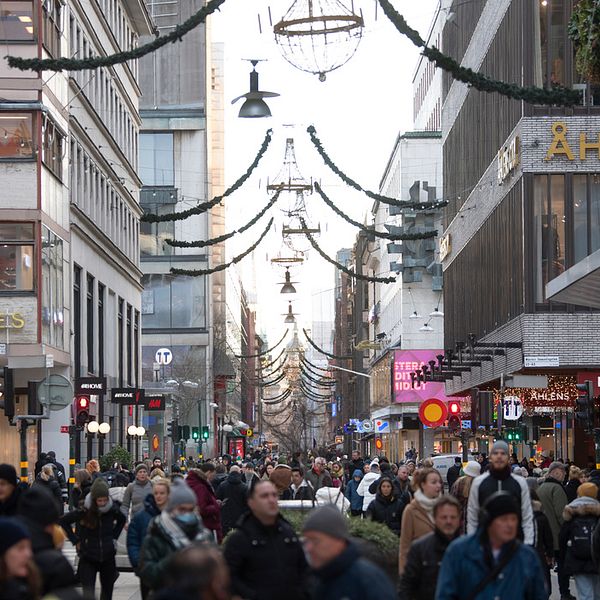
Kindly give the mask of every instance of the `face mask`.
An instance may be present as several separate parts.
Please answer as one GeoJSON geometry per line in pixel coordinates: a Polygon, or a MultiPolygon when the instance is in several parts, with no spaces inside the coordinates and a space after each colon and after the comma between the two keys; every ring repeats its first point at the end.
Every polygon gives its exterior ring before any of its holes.
{"type": "Polygon", "coordinates": [[[174,518],[178,524],[185,528],[186,527],[190,527],[198,523],[198,518],[196,514],[192,512],[193,513],[187,513],[175,516],[174,518]]]}

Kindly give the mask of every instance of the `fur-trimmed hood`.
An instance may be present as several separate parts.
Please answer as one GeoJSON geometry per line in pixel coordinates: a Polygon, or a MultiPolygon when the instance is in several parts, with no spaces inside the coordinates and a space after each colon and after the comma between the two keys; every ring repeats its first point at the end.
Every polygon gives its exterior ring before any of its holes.
{"type": "Polygon", "coordinates": [[[600,502],[593,498],[587,497],[579,497],[565,507],[563,513],[563,518],[565,521],[569,521],[576,517],[589,516],[600,518],[600,502]]]}
{"type": "Polygon", "coordinates": [[[541,501],[535,500],[532,499],[532,508],[534,512],[544,511],[543,510],[541,501]]]}

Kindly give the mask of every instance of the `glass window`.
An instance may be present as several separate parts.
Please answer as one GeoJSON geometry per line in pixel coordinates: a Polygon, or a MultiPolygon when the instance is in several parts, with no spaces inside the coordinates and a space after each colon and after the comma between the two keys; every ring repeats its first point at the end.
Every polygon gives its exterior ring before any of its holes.
{"type": "Polygon", "coordinates": [[[32,0],[5,0],[0,5],[0,38],[4,41],[34,41],[33,7],[32,0]]]}
{"type": "Polygon", "coordinates": [[[34,155],[32,139],[32,126],[33,118],[31,114],[0,113],[0,158],[32,158],[34,155]]]}
{"type": "Polygon", "coordinates": [[[565,0],[552,0],[547,4],[551,12],[550,17],[550,31],[549,36],[550,40],[549,49],[549,68],[550,86],[561,85],[565,85],[565,43],[566,41],[565,0]]]}
{"type": "Polygon", "coordinates": [[[551,197],[550,228],[551,244],[552,266],[550,273],[550,279],[554,278],[564,271],[565,266],[565,191],[564,176],[560,175],[554,175],[550,177],[551,183],[551,197]]]}
{"type": "Polygon", "coordinates": [[[588,255],[588,228],[587,205],[587,175],[574,175],[573,180],[573,228],[574,250],[573,258],[576,263],[588,255]]]}
{"type": "Polygon", "coordinates": [[[42,128],[42,162],[60,179],[62,179],[62,165],[65,139],[64,135],[50,119],[45,118],[42,128]]]}
{"type": "MultiPolygon", "coordinates": [[[[175,222],[171,221],[169,222],[148,223],[144,222],[140,222],[140,252],[142,257],[147,256],[162,256],[174,254],[174,248],[165,242],[166,239],[174,239],[175,235],[175,222]]],[[[175,212],[174,211],[175,204],[148,204],[144,203],[143,208],[148,212],[159,215],[163,215],[175,212]]]]}
{"type": "Polygon", "coordinates": [[[151,186],[174,186],[174,165],[173,132],[168,132],[164,133],[140,133],[139,138],[139,174],[144,185],[151,186]]]}
{"type": "Polygon", "coordinates": [[[42,40],[45,48],[52,56],[56,58],[60,56],[61,22],[61,0],[46,0],[42,3],[43,13],[43,35],[42,40]]]}
{"type": "Polygon", "coordinates": [[[590,212],[591,234],[591,252],[594,252],[600,249],[600,176],[596,174],[590,176],[590,212]]]}
{"type": "Polygon", "coordinates": [[[205,279],[201,277],[191,277],[165,275],[145,275],[143,281],[145,288],[142,295],[142,327],[154,329],[167,328],[202,328],[206,326],[205,301],[205,279]]]}
{"type": "MultiPolygon", "coordinates": [[[[42,336],[43,342],[59,348],[64,348],[64,281],[63,258],[63,240],[44,226],[42,232],[42,336]]],[[[78,327],[76,318],[73,326],[78,327]]],[[[78,300],[75,298],[76,306],[78,300]]]]}
{"type": "Polygon", "coordinates": [[[34,228],[32,223],[1,223],[0,228],[0,292],[30,291],[34,289],[35,274],[34,263],[34,228]]]}

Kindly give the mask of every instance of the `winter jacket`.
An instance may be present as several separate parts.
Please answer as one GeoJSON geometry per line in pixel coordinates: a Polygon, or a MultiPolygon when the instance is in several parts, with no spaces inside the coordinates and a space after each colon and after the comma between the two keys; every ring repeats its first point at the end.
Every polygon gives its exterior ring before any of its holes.
{"type": "Polygon", "coordinates": [[[467,534],[473,534],[478,530],[480,509],[491,495],[498,491],[506,491],[513,495],[521,509],[521,526],[525,544],[532,545],[534,541],[533,511],[528,486],[524,477],[512,475],[509,468],[501,471],[489,470],[475,478],[471,486],[467,510],[467,534]]]}
{"type": "Polygon", "coordinates": [[[592,536],[600,517],[600,502],[593,498],[581,497],[576,499],[565,507],[563,513],[563,522],[559,534],[559,545],[563,559],[563,567],[565,574],[571,575],[586,574],[598,574],[598,559],[600,555],[600,547],[593,547],[594,541],[598,542],[597,536],[592,536]],[[580,533],[585,527],[589,533],[589,557],[576,556],[573,550],[573,536],[578,529],[580,533]]]}
{"type": "MultiPolygon", "coordinates": [[[[381,484],[380,482],[376,496],[367,509],[367,516],[376,522],[383,523],[397,535],[400,536],[402,514],[407,503],[405,497],[395,495],[395,490],[392,486],[392,494],[387,497],[383,496],[381,492],[381,484]]],[[[379,482],[386,481],[392,483],[389,478],[380,478],[379,482]]]]}
{"type": "Polygon", "coordinates": [[[62,514],[64,510],[63,505],[62,494],[60,486],[56,479],[51,477],[46,480],[42,478],[40,474],[36,479],[32,485],[32,487],[41,487],[45,489],[52,495],[56,502],[60,514],[62,514]]]}
{"type": "Polygon", "coordinates": [[[74,487],[71,489],[69,503],[70,508],[73,509],[80,508],[85,498],[89,492],[91,488],[92,482],[91,480],[87,480],[82,483],[80,487],[74,487]]]}
{"type": "Polygon", "coordinates": [[[227,479],[228,475],[227,473],[217,473],[214,478],[212,483],[215,493],[216,493],[221,483],[225,481],[227,479]]]}
{"type": "Polygon", "coordinates": [[[21,489],[18,485],[13,491],[13,492],[4,502],[0,502],[0,517],[11,517],[17,515],[17,509],[19,500],[21,496],[21,489]]]}
{"type": "Polygon", "coordinates": [[[345,493],[345,497],[351,502],[351,511],[362,511],[363,503],[364,499],[357,492],[360,481],[356,482],[355,477],[360,477],[362,481],[363,474],[361,470],[356,469],[353,474],[346,487],[345,493]]]}
{"type": "Polygon", "coordinates": [[[569,503],[577,498],[577,490],[581,483],[578,479],[571,479],[565,484],[564,488],[567,498],[567,502],[569,503]]]}
{"type": "Polygon", "coordinates": [[[544,568],[549,564],[548,559],[554,558],[554,548],[552,532],[547,518],[542,509],[541,501],[533,500],[532,503],[534,516],[535,536],[533,545],[536,550],[544,568]]]}
{"type": "Polygon", "coordinates": [[[92,562],[102,562],[113,557],[116,553],[114,540],[117,540],[125,524],[126,520],[124,516],[120,511],[116,503],[109,499],[110,508],[105,514],[98,514],[98,522],[96,527],[92,528],[86,525],[83,518],[91,507],[91,496],[88,496],[84,502],[84,508],[71,511],[64,515],[59,522],[73,545],[80,544],[79,555],[92,562]],[[77,524],[77,534],[73,533],[72,524],[77,524]]]}
{"type": "Polygon", "coordinates": [[[67,473],[63,465],[59,462],[48,459],[45,464],[49,465],[53,468],[54,476],[58,484],[61,491],[61,503],[64,503],[68,501],[67,473]]]}
{"type": "Polygon", "coordinates": [[[228,475],[226,480],[220,484],[216,495],[218,499],[222,500],[221,509],[222,533],[224,537],[235,525],[241,516],[248,510],[247,505],[247,488],[241,477],[241,473],[237,472],[233,472],[228,475]]]}
{"type": "Polygon", "coordinates": [[[315,600],[396,600],[397,596],[394,587],[386,574],[378,567],[361,556],[355,545],[350,543],[342,553],[320,569],[312,571],[317,582],[311,597],[315,600]]]}
{"type": "Polygon", "coordinates": [[[291,500],[314,501],[315,497],[314,491],[309,483],[304,479],[298,487],[293,484],[282,493],[281,500],[291,500]]]}
{"type": "Polygon", "coordinates": [[[460,530],[461,534],[464,534],[466,530],[467,518],[467,510],[469,498],[470,487],[474,478],[468,475],[464,475],[456,480],[450,489],[449,493],[457,499],[461,506],[461,526],[460,530]]]}
{"type": "Polygon", "coordinates": [[[537,491],[539,499],[542,504],[542,509],[548,520],[552,531],[554,547],[555,552],[559,550],[559,535],[563,520],[563,512],[567,504],[567,497],[561,482],[551,477],[546,477],[544,483],[539,486],[537,491]]]}
{"type": "Polygon", "coordinates": [[[156,503],[153,495],[148,495],[144,502],[144,510],[139,512],[132,518],[127,531],[127,551],[130,562],[135,572],[138,570],[141,550],[143,541],[147,534],[150,521],[161,512],[156,503]]]}
{"type": "MultiPolygon", "coordinates": [[[[485,531],[479,530],[474,534],[460,537],[450,544],[443,558],[436,589],[435,600],[462,600],[469,597],[471,593],[492,569],[492,557],[490,549],[483,541],[485,531]]],[[[541,564],[534,549],[516,540],[516,551],[499,575],[477,595],[477,600],[547,600],[548,596],[541,564]]],[[[500,559],[511,547],[502,548],[500,559]]]]}
{"type": "Polygon", "coordinates": [[[434,524],[425,508],[414,498],[404,509],[401,522],[401,529],[399,549],[399,571],[402,575],[411,544],[416,540],[426,535],[434,530],[434,524]]]}
{"type": "Polygon", "coordinates": [[[460,477],[461,465],[455,463],[454,465],[448,468],[447,474],[447,478],[448,488],[451,488],[459,477],[460,477]]]}
{"type": "Polygon", "coordinates": [[[381,477],[380,473],[368,472],[364,476],[359,485],[357,489],[358,494],[363,497],[363,504],[362,508],[363,512],[366,512],[370,504],[375,498],[376,493],[371,493],[369,489],[372,483],[377,480],[381,477]]]}
{"type": "Polygon", "coordinates": [[[197,498],[197,502],[204,526],[216,534],[218,543],[222,542],[221,510],[215,493],[212,486],[204,472],[198,469],[190,469],[186,482],[194,492],[197,498]]]}
{"type": "Polygon", "coordinates": [[[404,570],[399,582],[399,600],[434,600],[437,580],[443,557],[448,546],[454,538],[450,539],[436,529],[432,532],[418,539],[411,544],[404,570]]]}
{"type": "Polygon", "coordinates": [[[238,595],[246,600],[302,600],[306,598],[304,583],[307,567],[303,550],[298,537],[291,526],[283,517],[279,516],[275,526],[269,527],[262,524],[251,512],[241,518],[234,531],[225,542],[224,555],[230,571],[233,595],[238,595]]]}
{"type": "Polygon", "coordinates": [[[323,473],[318,474],[311,468],[305,475],[305,480],[309,482],[312,486],[315,492],[319,489],[323,487],[333,487],[333,482],[331,476],[327,470],[323,470],[323,473]]]}
{"type": "Polygon", "coordinates": [[[141,484],[136,480],[128,485],[125,491],[121,507],[121,511],[125,517],[129,517],[130,507],[131,505],[131,517],[135,516],[140,511],[144,510],[144,502],[147,496],[152,493],[152,482],[149,480],[143,484],[141,484]]]}

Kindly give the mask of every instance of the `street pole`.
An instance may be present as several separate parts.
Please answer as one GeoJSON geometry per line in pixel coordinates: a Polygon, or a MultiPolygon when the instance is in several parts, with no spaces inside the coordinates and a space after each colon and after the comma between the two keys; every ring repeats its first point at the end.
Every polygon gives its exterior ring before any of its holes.
{"type": "Polygon", "coordinates": [[[600,428],[594,428],[593,433],[594,437],[595,457],[596,469],[600,469],[600,428]]]}
{"type": "Polygon", "coordinates": [[[28,423],[25,421],[20,421],[20,480],[23,484],[28,482],[28,463],[27,440],[27,431],[28,423]]]}

